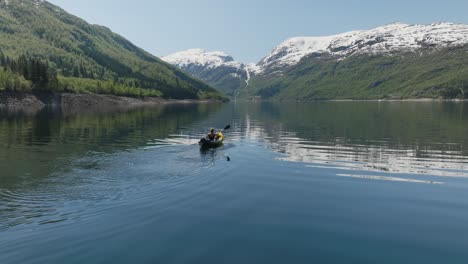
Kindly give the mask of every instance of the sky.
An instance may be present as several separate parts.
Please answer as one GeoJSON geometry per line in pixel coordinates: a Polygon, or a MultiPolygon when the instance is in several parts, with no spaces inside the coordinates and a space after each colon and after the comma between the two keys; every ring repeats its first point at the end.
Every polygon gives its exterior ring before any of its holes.
{"type": "Polygon", "coordinates": [[[69,12],[84,19],[89,23],[103,25],[128,39],[138,46],[159,57],[190,48],[201,48],[209,51],[222,50],[233,56],[237,60],[243,62],[257,62],[266,55],[277,45],[287,38],[301,36],[320,36],[336,34],[354,30],[369,29],[396,21],[411,24],[428,24],[442,21],[468,24],[468,0],[422,0],[359,0],[335,0],[331,1],[297,0],[153,0],[48,0],[69,12]]]}

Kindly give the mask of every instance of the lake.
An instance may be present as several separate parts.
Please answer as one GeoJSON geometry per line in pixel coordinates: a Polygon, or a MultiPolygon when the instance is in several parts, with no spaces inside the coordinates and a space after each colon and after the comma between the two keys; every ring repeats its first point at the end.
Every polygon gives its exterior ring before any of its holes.
{"type": "Polygon", "coordinates": [[[71,113],[49,110],[34,113],[0,110],[0,263],[331,263],[468,263],[468,102],[345,102],[276,103],[245,103],[172,105],[106,113],[71,113]],[[223,147],[212,150],[200,150],[197,142],[212,127],[221,128],[231,123],[223,147]]]}

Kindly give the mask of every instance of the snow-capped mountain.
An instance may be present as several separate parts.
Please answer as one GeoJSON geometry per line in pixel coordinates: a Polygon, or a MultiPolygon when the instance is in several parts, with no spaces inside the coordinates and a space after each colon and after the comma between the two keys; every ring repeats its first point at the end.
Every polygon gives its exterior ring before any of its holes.
{"type": "Polygon", "coordinates": [[[277,46],[273,51],[256,65],[257,69],[247,90],[248,97],[283,100],[331,99],[340,98],[344,99],[421,98],[468,98],[468,29],[468,25],[449,23],[436,23],[428,25],[411,25],[400,23],[394,23],[364,31],[354,31],[328,37],[301,37],[289,39],[277,46]]]}
{"type": "Polygon", "coordinates": [[[268,73],[266,72],[280,71],[285,68],[296,64],[304,57],[313,54],[329,54],[341,58],[349,57],[355,54],[391,54],[397,52],[410,52],[425,48],[442,48],[452,46],[457,46],[468,44],[468,25],[463,24],[445,23],[436,23],[428,25],[412,25],[401,23],[394,23],[368,30],[347,32],[342,34],[322,37],[299,37],[288,39],[279,45],[267,56],[257,64],[257,74],[268,73]]]}
{"type": "Polygon", "coordinates": [[[299,37],[288,39],[276,47],[271,54],[267,56],[258,63],[258,74],[270,70],[276,70],[294,65],[304,57],[315,53],[320,54],[326,53],[341,58],[350,56],[356,54],[368,53],[375,54],[387,54],[405,51],[416,51],[422,48],[438,48],[468,44],[468,25],[449,23],[436,23],[428,25],[412,25],[400,23],[393,23],[369,30],[353,31],[337,35],[322,37],[299,37]]]}
{"type": "Polygon", "coordinates": [[[411,25],[398,22],[382,26],[369,30],[352,31],[336,35],[317,37],[297,37],[288,39],[274,48],[272,52],[256,64],[244,64],[236,61],[229,55],[221,51],[208,52],[201,49],[193,49],[172,54],[162,59],[181,68],[185,69],[195,66],[204,66],[207,70],[220,67],[229,67],[241,70],[250,75],[259,75],[276,71],[280,71],[297,63],[303,58],[312,54],[328,54],[342,59],[357,54],[391,54],[399,52],[410,52],[425,48],[441,48],[468,44],[468,25],[451,23],[435,23],[428,25],[411,25]]]}
{"type": "Polygon", "coordinates": [[[230,96],[234,96],[235,92],[241,87],[245,86],[249,82],[250,76],[249,67],[256,67],[254,66],[249,66],[234,60],[233,57],[221,51],[206,51],[202,49],[189,49],[189,50],[178,52],[161,58],[165,61],[176,66],[181,69],[205,81],[230,96]]]}
{"type": "Polygon", "coordinates": [[[208,52],[198,49],[179,52],[168,56],[163,59],[202,79],[231,96],[291,99],[314,98],[378,98],[431,97],[465,98],[468,93],[468,82],[457,76],[467,76],[464,71],[468,70],[468,25],[451,23],[435,23],[427,25],[412,25],[400,23],[393,23],[368,30],[352,31],[336,35],[319,37],[297,37],[289,39],[280,44],[257,64],[244,64],[236,61],[224,52],[208,52]],[[398,67],[404,64],[405,68],[398,67]]]}
{"type": "Polygon", "coordinates": [[[228,67],[241,68],[243,67],[242,63],[237,62],[229,55],[222,51],[213,51],[209,52],[205,50],[201,49],[188,49],[190,50],[181,51],[161,58],[165,61],[182,68],[188,67],[192,65],[201,66],[205,67],[209,69],[224,66],[228,67]]]}

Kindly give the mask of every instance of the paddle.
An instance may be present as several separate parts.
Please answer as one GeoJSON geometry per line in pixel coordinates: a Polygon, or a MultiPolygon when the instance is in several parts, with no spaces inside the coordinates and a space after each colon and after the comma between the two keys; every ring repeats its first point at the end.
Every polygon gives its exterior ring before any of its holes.
{"type": "MultiPolygon", "coordinates": [[[[220,132],[224,132],[226,130],[230,129],[231,127],[232,126],[228,125],[220,132]]],[[[223,155],[227,158],[226,159],[228,162],[231,161],[230,157],[226,155],[223,155]]]]}

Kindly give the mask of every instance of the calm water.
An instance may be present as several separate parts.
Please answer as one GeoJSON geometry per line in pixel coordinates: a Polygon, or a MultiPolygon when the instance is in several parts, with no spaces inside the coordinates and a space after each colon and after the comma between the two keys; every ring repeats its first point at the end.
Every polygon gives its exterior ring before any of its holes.
{"type": "Polygon", "coordinates": [[[468,103],[416,102],[318,102],[314,103],[251,103],[172,106],[104,114],[70,114],[51,111],[36,113],[0,112],[0,263],[311,263],[468,263],[468,103]],[[201,151],[196,143],[210,126],[222,127],[231,124],[225,145],[217,150],[201,151]]]}

